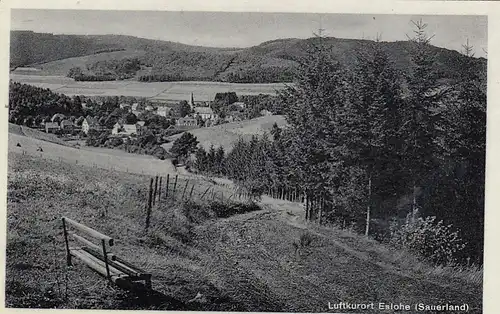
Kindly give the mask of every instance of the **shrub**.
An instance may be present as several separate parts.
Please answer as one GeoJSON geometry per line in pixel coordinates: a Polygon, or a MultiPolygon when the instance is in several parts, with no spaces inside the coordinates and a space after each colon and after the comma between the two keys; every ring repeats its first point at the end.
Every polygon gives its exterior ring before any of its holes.
{"type": "Polygon", "coordinates": [[[452,231],[452,225],[444,225],[443,221],[436,222],[436,217],[430,216],[425,218],[411,219],[409,214],[405,223],[399,226],[393,222],[390,227],[390,244],[398,247],[407,249],[414,252],[435,264],[440,265],[450,265],[455,264],[455,255],[459,252],[464,249],[466,245],[462,239],[458,235],[458,231],[452,231]]]}

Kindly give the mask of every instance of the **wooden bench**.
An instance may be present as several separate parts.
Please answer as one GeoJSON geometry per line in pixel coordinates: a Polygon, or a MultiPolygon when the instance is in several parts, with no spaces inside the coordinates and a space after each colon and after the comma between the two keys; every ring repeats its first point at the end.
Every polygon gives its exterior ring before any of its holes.
{"type": "Polygon", "coordinates": [[[66,217],[62,217],[63,230],[66,248],[68,266],[72,266],[72,257],[78,258],[95,271],[117,285],[126,288],[131,287],[133,282],[144,281],[144,285],[147,289],[151,289],[151,274],[128,263],[111,252],[109,248],[114,245],[114,239],[75,221],[66,217]],[[84,235],[100,242],[96,244],[82,236],[84,235]],[[75,232],[69,232],[70,228],[75,232]],[[76,246],[70,246],[70,244],[76,244],[76,246]]]}

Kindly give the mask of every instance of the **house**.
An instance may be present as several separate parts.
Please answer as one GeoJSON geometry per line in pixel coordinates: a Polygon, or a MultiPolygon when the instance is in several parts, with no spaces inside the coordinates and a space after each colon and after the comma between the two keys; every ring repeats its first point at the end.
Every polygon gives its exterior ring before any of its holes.
{"type": "Polygon", "coordinates": [[[154,107],[150,105],[149,105],[145,107],[145,110],[148,111],[153,111],[154,109],[154,107]]]}
{"type": "Polygon", "coordinates": [[[158,107],[156,111],[156,114],[160,116],[166,117],[169,116],[172,110],[172,108],[168,107],[158,107]]]}
{"type": "Polygon", "coordinates": [[[137,121],[136,125],[137,131],[136,135],[142,135],[143,133],[147,128],[146,126],[145,128],[145,121],[137,121]]]}
{"type": "Polygon", "coordinates": [[[90,116],[87,116],[82,123],[82,131],[86,134],[88,134],[90,130],[101,131],[105,128],[101,126],[96,119],[90,116]]]}
{"type": "Polygon", "coordinates": [[[137,103],[133,103],[131,107],[132,110],[135,111],[139,111],[140,107],[139,109],[139,104],[137,103]]]}
{"type": "Polygon", "coordinates": [[[122,124],[117,122],[114,126],[112,130],[112,134],[115,135],[125,135],[129,136],[133,134],[137,134],[138,133],[137,126],[136,124],[122,124]]]}
{"type": "Polygon", "coordinates": [[[246,108],[246,104],[243,102],[235,102],[231,105],[235,106],[240,107],[238,108],[244,109],[246,108]]]}
{"type": "Polygon", "coordinates": [[[126,103],[122,103],[119,105],[120,109],[130,109],[131,106],[128,104],[126,103]]]}
{"type": "Polygon", "coordinates": [[[194,113],[193,115],[195,118],[199,116],[204,120],[213,120],[218,118],[218,115],[213,112],[212,108],[208,107],[195,107],[194,109],[194,113]]]}
{"type": "Polygon", "coordinates": [[[273,115],[273,113],[265,109],[264,109],[260,111],[260,115],[263,116],[268,116],[273,115]]]}
{"type": "Polygon", "coordinates": [[[58,113],[57,113],[53,115],[51,119],[51,123],[52,122],[56,121],[57,118],[60,122],[61,121],[66,118],[64,114],[58,113]]]}
{"type": "Polygon", "coordinates": [[[48,122],[46,123],[45,124],[45,132],[48,133],[55,133],[59,130],[59,126],[58,123],[52,122],[48,122]]]}
{"type": "Polygon", "coordinates": [[[74,123],[72,121],[68,120],[64,120],[60,122],[60,130],[65,133],[71,133],[74,129],[74,123]]]}
{"type": "Polygon", "coordinates": [[[179,126],[197,126],[198,124],[198,122],[196,118],[184,117],[186,118],[180,118],[176,121],[176,125],[179,126]]]}

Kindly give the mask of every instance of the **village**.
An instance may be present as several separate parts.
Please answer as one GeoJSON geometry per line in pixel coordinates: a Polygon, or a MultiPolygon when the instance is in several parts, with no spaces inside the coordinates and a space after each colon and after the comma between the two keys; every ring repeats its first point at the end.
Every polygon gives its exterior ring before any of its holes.
{"type": "MultiPolygon", "coordinates": [[[[132,137],[141,136],[149,129],[147,121],[138,119],[146,115],[153,115],[167,119],[170,125],[165,129],[173,133],[177,133],[203,127],[209,127],[221,124],[242,121],[246,119],[244,112],[248,105],[241,101],[236,101],[229,104],[231,109],[222,115],[216,112],[212,107],[213,101],[196,101],[192,92],[188,101],[183,101],[190,107],[186,114],[180,116],[175,111],[175,106],[180,104],[174,102],[158,103],[153,103],[123,102],[119,104],[119,108],[123,114],[133,115],[135,123],[127,123],[126,119],[120,119],[111,127],[105,123],[105,119],[89,115],[83,116],[69,116],[59,113],[41,120],[39,123],[33,122],[32,128],[38,129],[48,133],[54,134],[66,140],[75,140],[87,137],[89,133],[96,132],[100,133],[110,131],[109,137],[122,138],[125,142],[132,137]]],[[[262,117],[274,114],[263,108],[259,113],[262,117]]],[[[82,103],[82,108],[86,109],[86,103],[82,103]]]]}

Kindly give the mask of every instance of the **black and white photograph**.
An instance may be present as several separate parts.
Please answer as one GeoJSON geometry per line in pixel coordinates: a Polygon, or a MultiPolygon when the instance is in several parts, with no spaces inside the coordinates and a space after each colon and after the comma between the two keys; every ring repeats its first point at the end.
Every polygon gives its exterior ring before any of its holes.
{"type": "Polygon", "coordinates": [[[9,72],[5,79],[6,140],[6,183],[4,304],[5,308],[322,313],[483,313],[485,249],[486,155],[489,15],[484,14],[380,13],[284,12],[119,9],[10,8],[8,57],[9,72]]]}

